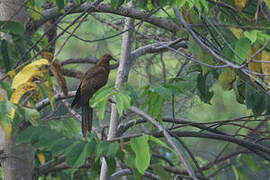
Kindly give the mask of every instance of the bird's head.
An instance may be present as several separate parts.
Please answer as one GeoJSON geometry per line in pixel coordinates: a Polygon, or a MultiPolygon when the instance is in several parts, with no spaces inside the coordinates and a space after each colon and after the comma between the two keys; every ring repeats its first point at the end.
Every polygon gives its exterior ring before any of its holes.
{"type": "Polygon", "coordinates": [[[104,61],[108,61],[109,62],[111,60],[118,61],[113,57],[111,57],[113,56],[109,54],[105,54],[105,56],[104,54],[102,58],[104,61]]]}

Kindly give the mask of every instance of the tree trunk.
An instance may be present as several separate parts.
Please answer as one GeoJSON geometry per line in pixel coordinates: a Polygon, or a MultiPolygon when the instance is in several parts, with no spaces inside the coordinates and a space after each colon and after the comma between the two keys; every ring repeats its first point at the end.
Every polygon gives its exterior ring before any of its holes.
{"type": "MultiPolygon", "coordinates": [[[[130,68],[132,64],[131,62],[132,60],[130,55],[131,53],[132,42],[134,26],[134,19],[130,18],[126,18],[125,21],[124,31],[129,30],[127,32],[123,33],[122,37],[122,41],[121,54],[118,70],[115,85],[116,89],[120,88],[121,84],[125,82],[127,82],[129,73],[130,72],[130,68]]],[[[118,116],[117,108],[115,104],[111,104],[111,114],[109,130],[108,138],[107,139],[109,140],[115,137],[118,124],[119,114],[118,116]]],[[[101,169],[100,180],[104,180],[108,179],[108,168],[105,159],[102,159],[102,165],[101,169]]],[[[134,6],[134,5],[133,1],[132,1],[128,3],[129,8],[134,6]]]]}
{"type": "MultiPolygon", "coordinates": [[[[30,144],[26,144],[16,145],[16,137],[13,136],[9,139],[6,138],[3,130],[0,127],[0,145],[1,157],[2,175],[4,180],[29,180],[33,179],[34,161],[34,152],[33,148],[30,144]]],[[[27,20],[29,16],[27,12],[24,4],[24,0],[8,0],[0,2],[0,21],[15,21],[24,24],[26,20],[27,20]]]]}

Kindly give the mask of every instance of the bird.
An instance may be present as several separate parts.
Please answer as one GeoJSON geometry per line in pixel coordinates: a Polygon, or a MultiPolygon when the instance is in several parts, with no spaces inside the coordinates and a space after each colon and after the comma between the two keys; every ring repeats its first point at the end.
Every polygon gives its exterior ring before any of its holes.
{"type": "Polygon", "coordinates": [[[96,91],[97,91],[105,85],[106,85],[110,71],[110,60],[114,60],[117,61],[116,59],[111,56],[113,55],[108,54],[104,54],[95,65],[88,69],[81,79],[79,86],[77,90],[74,98],[71,104],[71,108],[75,107],[76,108],[82,108],[82,121],[81,125],[83,137],[86,137],[87,133],[87,131],[90,135],[92,128],[93,109],[89,106],[89,101],[96,91]]]}

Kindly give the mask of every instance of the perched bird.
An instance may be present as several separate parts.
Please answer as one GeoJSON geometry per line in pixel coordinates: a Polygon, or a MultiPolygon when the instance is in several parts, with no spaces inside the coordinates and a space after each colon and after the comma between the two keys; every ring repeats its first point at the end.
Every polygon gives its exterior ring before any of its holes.
{"type": "Polygon", "coordinates": [[[71,107],[76,106],[74,107],[78,108],[82,107],[82,123],[81,125],[83,137],[86,137],[87,132],[91,133],[92,126],[93,110],[89,105],[89,100],[93,95],[93,94],[107,83],[110,70],[109,64],[110,60],[116,60],[109,54],[105,54],[105,55],[101,57],[97,64],[96,64],[87,71],[81,79],[81,81],[76,93],[76,94],[71,105],[71,107]]]}

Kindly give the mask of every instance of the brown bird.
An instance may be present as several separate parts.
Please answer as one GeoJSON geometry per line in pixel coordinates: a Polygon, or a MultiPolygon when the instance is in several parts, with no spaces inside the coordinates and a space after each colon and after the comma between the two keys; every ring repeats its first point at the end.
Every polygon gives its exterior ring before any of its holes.
{"type": "Polygon", "coordinates": [[[76,94],[71,105],[72,108],[75,104],[76,109],[82,107],[82,123],[81,125],[83,137],[86,137],[87,132],[91,133],[92,126],[93,110],[89,105],[89,100],[93,95],[93,94],[107,83],[110,70],[110,63],[109,65],[110,60],[116,60],[109,54],[105,54],[98,62],[97,64],[96,64],[87,71],[81,79],[81,81],[76,93],[76,94]]]}

